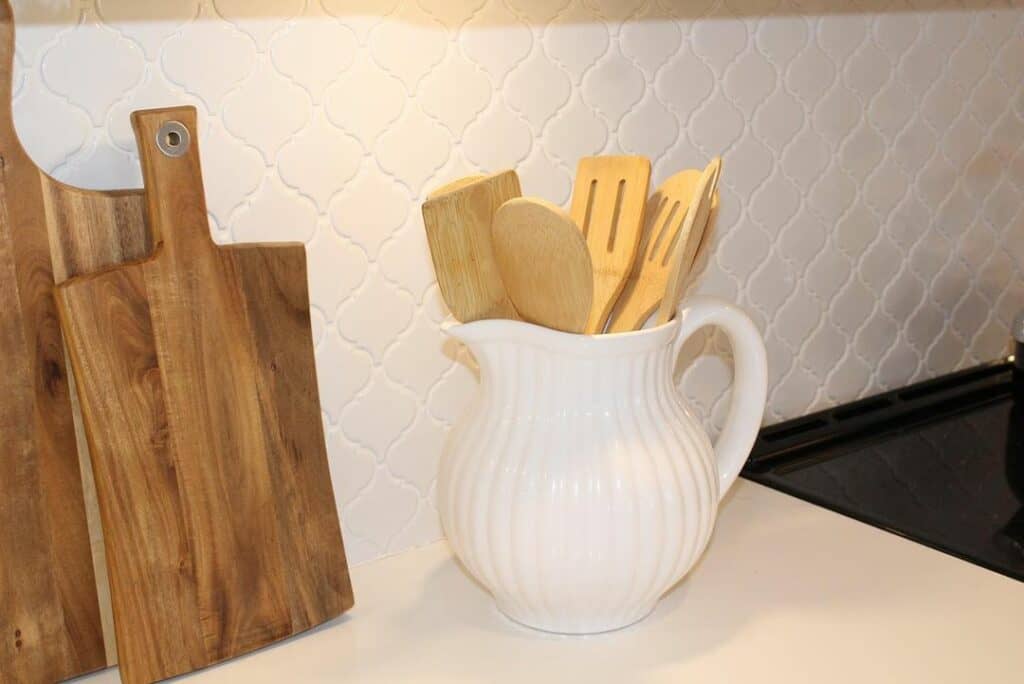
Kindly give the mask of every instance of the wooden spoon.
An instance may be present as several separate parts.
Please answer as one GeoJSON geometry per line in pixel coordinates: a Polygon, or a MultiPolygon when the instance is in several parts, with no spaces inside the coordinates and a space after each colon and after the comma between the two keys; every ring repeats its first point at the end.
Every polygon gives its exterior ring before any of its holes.
{"type": "Polygon", "coordinates": [[[721,170],[721,158],[715,158],[705,169],[698,183],[680,233],[688,238],[684,241],[680,240],[672,259],[672,267],[659,308],[657,321],[659,325],[669,322],[674,314],[699,248],[702,244],[721,170]]]}
{"type": "Polygon", "coordinates": [[[558,207],[541,199],[520,198],[508,201],[499,208],[494,218],[493,229],[494,254],[502,277],[512,301],[524,320],[565,332],[581,333],[586,330],[593,300],[594,282],[591,258],[587,245],[572,219],[558,207]]]}
{"type": "Polygon", "coordinates": [[[510,301],[493,256],[492,241],[492,220],[497,209],[506,201],[521,195],[519,179],[515,171],[510,170],[488,176],[472,176],[454,181],[434,191],[421,208],[432,259],[442,296],[453,315],[461,322],[496,318],[519,319],[510,301]]]}
{"type": "Polygon", "coordinates": [[[588,333],[597,333],[603,331],[617,299],[630,275],[638,250],[643,226],[651,169],[650,160],[636,156],[602,156],[582,159],[578,166],[570,214],[585,238],[591,254],[594,274],[594,292],[592,308],[586,327],[588,333]]]}
{"type": "MultiPolygon", "coordinates": [[[[683,232],[683,225],[697,185],[702,175],[701,170],[689,169],[673,175],[658,188],[648,201],[644,233],[633,271],[619,299],[608,326],[608,332],[623,332],[640,329],[657,308],[663,297],[672,266],[672,256],[680,243],[687,244],[689,236],[683,232]]],[[[707,221],[710,225],[718,205],[717,193],[713,196],[711,215],[707,221]]],[[[691,228],[706,232],[707,226],[695,225],[691,228]]]]}

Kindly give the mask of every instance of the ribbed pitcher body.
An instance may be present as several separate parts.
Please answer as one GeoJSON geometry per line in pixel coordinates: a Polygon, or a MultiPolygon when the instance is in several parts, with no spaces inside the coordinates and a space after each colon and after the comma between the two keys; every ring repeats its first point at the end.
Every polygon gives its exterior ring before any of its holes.
{"type": "Polygon", "coordinates": [[[515,321],[483,321],[455,327],[449,332],[469,345],[481,368],[479,394],[449,436],[442,459],[438,493],[441,518],[450,543],[468,570],[492,592],[501,611],[526,626],[559,633],[593,633],[617,629],[642,619],[698,559],[710,538],[719,499],[718,480],[712,447],[701,425],[684,404],[673,383],[675,323],[636,333],[600,336],[570,335],[515,321]]]}

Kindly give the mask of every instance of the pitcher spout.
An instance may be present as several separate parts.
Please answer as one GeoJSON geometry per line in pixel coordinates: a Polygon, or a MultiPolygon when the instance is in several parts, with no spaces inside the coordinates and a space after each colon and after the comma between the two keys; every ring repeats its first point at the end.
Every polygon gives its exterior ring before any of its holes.
{"type": "Polygon", "coordinates": [[[448,337],[466,346],[476,357],[480,353],[483,342],[487,337],[486,330],[488,321],[477,321],[466,323],[461,323],[453,318],[449,318],[441,324],[441,331],[448,337]]]}
{"type": "Polygon", "coordinates": [[[514,325],[526,325],[515,321],[491,319],[462,323],[450,318],[442,324],[442,330],[448,337],[461,343],[466,346],[480,366],[487,366],[489,359],[499,353],[498,349],[502,343],[515,336],[514,325]]]}
{"type": "Polygon", "coordinates": [[[467,323],[461,323],[449,317],[442,325],[442,331],[449,336],[465,344],[474,351],[490,342],[499,342],[530,339],[534,339],[538,331],[553,332],[535,325],[518,321],[506,319],[491,319],[479,320],[467,323]]]}
{"type": "Polygon", "coordinates": [[[441,331],[446,335],[464,344],[469,345],[477,339],[478,335],[475,331],[475,328],[480,321],[468,323],[462,323],[451,317],[449,317],[441,323],[441,331]]]}

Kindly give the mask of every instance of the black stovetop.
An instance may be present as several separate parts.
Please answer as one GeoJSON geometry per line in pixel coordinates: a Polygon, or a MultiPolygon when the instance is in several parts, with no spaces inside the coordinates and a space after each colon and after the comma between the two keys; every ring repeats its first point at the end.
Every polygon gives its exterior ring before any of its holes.
{"type": "Polygon", "coordinates": [[[959,373],[764,429],[744,472],[745,477],[924,544],[1024,582],[1024,397],[1014,401],[1009,364],[999,363],[959,373]]]}

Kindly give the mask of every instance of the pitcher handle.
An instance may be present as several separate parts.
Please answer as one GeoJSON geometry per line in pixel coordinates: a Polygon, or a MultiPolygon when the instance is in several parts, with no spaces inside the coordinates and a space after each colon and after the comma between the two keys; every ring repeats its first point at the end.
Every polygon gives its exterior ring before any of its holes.
{"type": "Polygon", "coordinates": [[[730,406],[724,428],[715,446],[719,483],[719,499],[723,497],[733,485],[751,450],[761,424],[767,396],[767,363],[764,343],[755,325],[743,311],[729,303],[712,297],[696,296],[683,302],[677,316],[679,322],[675,350],[677,356],[684,342],[698,330],[706,326],[717,326],[724,330],[730,342],[734,357],[734,382],[730,406]]]}

